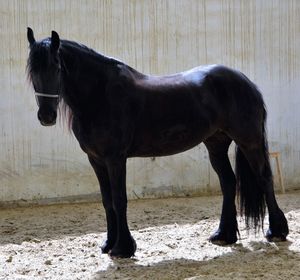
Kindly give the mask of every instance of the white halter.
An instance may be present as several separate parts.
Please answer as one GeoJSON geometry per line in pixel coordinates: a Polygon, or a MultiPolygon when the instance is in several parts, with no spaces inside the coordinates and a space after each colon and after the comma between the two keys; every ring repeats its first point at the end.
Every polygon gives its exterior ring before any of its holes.
{"type": "Polygon", "coordinates": [[[35,95],[38,96],[44,97],[55,98],[59,98],[59,95],[58,94],[56,95],[41,93],[35,92],[35,95]]]}

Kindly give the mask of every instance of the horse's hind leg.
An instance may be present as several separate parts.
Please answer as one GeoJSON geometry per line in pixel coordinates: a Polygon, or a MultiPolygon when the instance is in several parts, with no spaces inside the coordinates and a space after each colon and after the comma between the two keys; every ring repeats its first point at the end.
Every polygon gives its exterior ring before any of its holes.
{"type": "MultiPolygon", "coordinates": [[[[245,157],[249,163],[252,171],[252,173],[260,191],[264,197],[268,209],[269,215],[269,228],[266,234],[266,238],[270,241],[285,241],[289,231],[287,221],[283,213],[279,207],[276,200],[274,192],[272,172],[270,166],[268,153],[267,148],[262,145],[256,144],[258,145],[240,145],[238,149],[242,150],[237,152],[240,153],[240,157],[245,157]]],[[[253,191],[250,188],[248,191],[249,192],[253,191]]]]}
{"type": "Polygon", "coordinates": [[[204,141],[209,153],[209,157],[213,168],[218,175],[223,195],[223,201],[222,212],[219,227],[215,233],[211,235],[210,240],[212,243],[222,245],[235,243],[237,241],[238,225],[237,227],[236,212],[235,200],[236,190],[236,179],[229,160],[228,155],[228,150],[229,146],[232,141],[226,134],[222,133],[217,133],[204,141]]]}

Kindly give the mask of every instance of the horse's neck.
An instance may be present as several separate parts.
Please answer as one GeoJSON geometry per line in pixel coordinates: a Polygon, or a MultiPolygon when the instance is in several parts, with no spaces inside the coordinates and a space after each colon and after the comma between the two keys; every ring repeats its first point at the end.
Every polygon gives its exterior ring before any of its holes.
{"type": "Polygon", "coordinates": [[[63,77],[63,97],[65,102],[72,110],[74,115],[79,114],[90,113],[93,108],[97,109],[98,104],[105,102],[101,102],[104,97],[104,93],[108,78],[108,74],[109,68],[95,61],[93,62],[90,58],[83,61],[82,62],[80,57],[76,57],[69,54],[62,57],[63,77]]]}

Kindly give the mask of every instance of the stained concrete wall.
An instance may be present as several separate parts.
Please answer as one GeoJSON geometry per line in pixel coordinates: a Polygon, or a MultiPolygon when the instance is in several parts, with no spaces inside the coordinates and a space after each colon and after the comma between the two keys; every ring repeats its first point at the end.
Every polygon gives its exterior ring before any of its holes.
{"type": "MultiPolygon", "coordinates": [[[[0,112],[0,201],[55,199],[71,196],[98,194],[97,181],[87,160],[75,140],[61,124],[51,128],[41,127],[36,118],[37,107],[34,100],[33,91],[26,79],[25,69],[28,50],[26,35],[26,26],[32,26],[38,39],[49,36],[52,29],[56,30],[61,37],[81,42],[107,55],[116,57],[142,72],[153,74],[167,74],[185,70],[201,64],[221,63],[241,70],[260,87],[263,93],[269,112],[268,127],[271,150],[279,150],[282,154],[282,161],[285,184],[290,188],[298,186],[300,181],[300,146],[299,139],[300,127],[299,120],[300,94],[300,55],[299,51],[300,39],[300,1],[294,0],[242,0],[238,1],[228,0],[121,0],[101,1],[75,0],[0,0],[0,83],[1,87],[0,112]]],[[[210,166],[204,145],[200,145],[190,151],[170,157],[151,159],[129,159],[128,164],[128,193],[130,198],[139,197],[150,197],[214,191],[218,189],[218,182],[210,166]]]]}

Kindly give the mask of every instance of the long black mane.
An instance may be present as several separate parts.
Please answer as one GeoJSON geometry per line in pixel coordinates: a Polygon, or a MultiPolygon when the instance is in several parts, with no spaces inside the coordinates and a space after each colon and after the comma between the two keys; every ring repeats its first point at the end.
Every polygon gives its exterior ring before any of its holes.
{"type": "Polygon", "coordinates": [[[61,48],[60,46],[59,52],[63,54],[65,53],[69,53],[75,56],[80,56],[80,57],[84,56],[86,58],[90,58],[97,61],[101,63],[113,65],[117,64],[121,64],[125,65],[126,64],[112,57],[109,57],[102,54],[82,44],[78,43],[74,41],[65,40],[61,40],[61,48]]]}
{"type": "MultiPolygon", "coordinates": [[[[92,64],[95,69],[95,65],[100,64],[100,68],[102,69],[103,65],[107,65],[114,66],[118,64],[124,64],[124,63],[113,58],[105,56],[82,44],[73,41],[65,40],[61,40],[61,45],[59,51],[59,56],[61,61],[64,77],[68,75],[70,71],[70,67],[72,67],[72,71],[79,74],[87,72],[91,69],[84,69],[86,68],[90,68],[89,64],[92,64]],[[66,62],[67,57],[71,57],[70,61],[71,63],[66,62]],[[82,61],[86,62],[83,65],[82,61]]],[[[59,110],[61,119],[66,121],[68,129],[71,132],[73,116],[73,112],[69,105],[66,102],[64,98],[61,99],[59,110]]]]}

